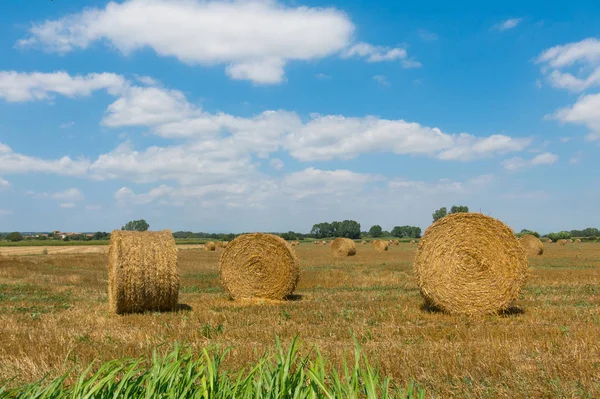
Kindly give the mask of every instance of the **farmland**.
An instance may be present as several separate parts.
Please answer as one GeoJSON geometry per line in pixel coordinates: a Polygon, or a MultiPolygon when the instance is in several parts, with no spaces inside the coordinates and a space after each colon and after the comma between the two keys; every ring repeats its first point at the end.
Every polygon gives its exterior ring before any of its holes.
{"type": "Polygon", "coordinates": [[[354,350],[353,335],[369,359],[401,386],[414,382],[431,397],[516,397],[571,397],[592,398],[600,395],[600,243],[562,245],[548,244],[544,255],[530,259],[531,275],[520,299],[506,315],[478,317],[452,316],[425,310],[411,270],[416,245],[403,243],[385,252],[377,252],[369,245],[357,245],[357,256],[346,258],[331,258],[328,246],[303,244],[295,248],[301,263],[301,280],[293,300],[285,302],[233,302],[228,299],[219,285],[217,264],[220,252],[205,252],[200,248],[180,247],[179,266],[182,278],[179,312],[116,316],[108,313],[106,254],[75,251],[40,255],[41,247],[26,256],[0,255],[0,386],[8,382],[12,386],[35,381],[47,374],[57,376],[73,368],[81,372],[95,359],[103,361],[125,357],[150,356],[155,348],[169,353],[176,341],[198,353],[204,347],[232,348],[222,363],[225,369],[240,370],[275,348],[275,336],[288,346],[298,334],[302,353],[307,354],[315,345],[331,364],[340,367],[343,357],[354,350]]]}

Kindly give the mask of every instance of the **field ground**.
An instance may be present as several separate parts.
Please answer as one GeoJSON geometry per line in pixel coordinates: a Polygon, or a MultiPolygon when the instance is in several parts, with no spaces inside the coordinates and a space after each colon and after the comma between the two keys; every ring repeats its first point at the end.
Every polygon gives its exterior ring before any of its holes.
{"type": "Polygon", "coordinates": [[[180,250],[180,269],[182,280],[180,302],[190,309],[177,312],[114,316],[107,312],[107,258],[105,253],[62,253],[33,256],[0,256],[0,386],[14,377],[11,385],[34,381],[47,374],[58,375],[72,368],[81,371],[92,361],[148,355],[159,345],[168,352],[175,341],[188,345],[195,350],[210,345],[232,348],[224,364],[225,368],[237,370],[252,363],[266,351],[272,351],[275,335],[288,345],[298,333],[305,353],[316,344],[324,356],[339,366],[345,353],[352,353],[354,334],[369,359],[403,386],[412,380],[427,391],[427,397],[580,398],[600,398],[600,243],[561,246],[546,244],[546,254],[531,260],[531,276],[514,311],[507,315],[477,318],[431,313],[424,309],[411,270],[416,245],[401,244],[384,253],[375,252],[370,245],[358,246],[356,256],[344,259],[330,258],[328,247],[306,244],[296,248],[302,267],[301,280],[295,300],[282,303],[238,303],[228,300],[218,283],[218,258],[221,254],[188,247],[180,250]]]}

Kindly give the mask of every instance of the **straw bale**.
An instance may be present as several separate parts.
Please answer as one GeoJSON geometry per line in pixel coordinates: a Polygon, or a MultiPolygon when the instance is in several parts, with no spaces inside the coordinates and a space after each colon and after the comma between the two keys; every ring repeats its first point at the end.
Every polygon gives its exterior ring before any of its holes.
{"type": "Polygon", "coordinates": [[[563,246],[567,244],[569,241],[565,239],[558,239],[556,243],[563,246]]]}
{"type": "Polygon", "coordinates": [[[141,232],[116,230],[111,233],[108,258],[108,286],[109,308],[111,312],[119,314],[149,311],[165,311],[177,309],[178,304],[179,282],[177,263],[178,252],[174,238],[170,230],[155,232],[141,232]]]}
{"type": "Polygon", "coordinates": [[[331,254],[335,257],[339,257],[354,256],[356,253],[356,248],[355,243],[353,240],[346,238],[337,238],[332,241],[330,246],[331,250],[331,254]]]}
{"type": "Polygon", "coordinates": [[[388,251],[388,248],[389,244],[387,241],[379,240],[376,240],[372,241],[372,243],[373,247],[379,252],[388,251]]]}
{"type": "Polygon", "coordinates": [[[226,248],[229,242],[227,241],[223,241],[221,244],[223,248],[226,248]]]}
{"type": "Polygon", "coordinates": [[[576,238],[575,243],[582,243],[582,240],[581,239],[577,239],[576,238]]]}
{"type": "Polygon", "coordinates": [[[409,243],[414,244],[417,242],[415,240],[410,240],[412,241],[409,243]]]}
{"type": "Polygon", "coordinates": [[[216,241],[218,242],[215,242],[215,247],[216,249],[223,248],[222,243],[220,241],[216,241]]]}
{"type": "Polygon", "coordinates": [[[399,244],[399,240],[393,240],[392,243],[393,245],[398,246],[399,244]]]}
{"type": "Polygon", "coordinates": [[[364,240],[362,240],[361,243],[362,245],[366,245],[368,243],[364,240]]]}
{"type": "Polygon", "coordinates": [[[205,251],[215,251],[216,249],[216,244],[214,242],[210,241],[211,242],[207,242],[204,247],[205,251]]]}
{"type": "Polygon", "coordinates": [[[519,243],[512,230],[502,222],[479,213],[457,213],[442,218],[429,227],[420,241],[415,261],[415,272],[420,291],[427,305],[449,313],[474,315],[479,314],[492,314],[508,309],[519,296],[528,274],[528,260],[523,248],[519,243]]]}
{"type": "Polygon", "coordinates": [[[542,255],[544,251],[544,247],[542,242],[538,238],[533,235],[528,234],[523,236],[519,240],[520,244],[522,245],[525,251],[528,256],[533,256],[542,255]]]}
{"type": "Polygon", "coordinates": [[[280,237],[268,234],[256,233],[241,235],[229,243],[223,252],[219,262],[220,280],[222,285],[233,299],[243,299],[260,298],[278,300],[282,300],[292,294],[298,282],[299,276],[299,262],[291,246],[280,237]]]}

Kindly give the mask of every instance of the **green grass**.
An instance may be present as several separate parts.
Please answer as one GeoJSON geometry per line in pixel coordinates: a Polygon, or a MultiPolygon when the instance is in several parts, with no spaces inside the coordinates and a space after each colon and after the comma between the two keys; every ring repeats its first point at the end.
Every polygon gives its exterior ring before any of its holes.
{"type": "Polygon", "coordinates": [[[36,383],[15,388],[0,388],[0,398],[23,399],[96,398],[188,398],[223,399],[227,398],[284,399],[312,399],[355,398],[378,399],[397,398],[402,399],[425,398],[424,391],[416,389],[412,383],[406,388],[400,387],[389,378],[381,375],[377,368],[373,368],[356,343],[354,355],[349,362],[345,361],[341,371],[329,366],[316,348],[305,357],[300,356],[298,342],[295,338],[288,349],[284,349],[277,339],[275,355],[265,355],[255,364],[236,373],[222,371],[220,366],[228,352],[205,349],[197,355],[190,350],[176,346],[173,351],[163,356],[158,355],[156,349],[151,360],[147,362],[144,358],[115,360],[99,365],[91,364],[83,373],[76,375],[69,373],[50,381],[43,379],[36,383]]]}

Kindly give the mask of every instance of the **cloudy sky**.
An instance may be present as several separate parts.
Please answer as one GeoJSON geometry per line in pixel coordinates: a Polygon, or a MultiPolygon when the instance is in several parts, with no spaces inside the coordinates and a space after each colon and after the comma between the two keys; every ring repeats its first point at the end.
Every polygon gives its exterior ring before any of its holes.
{"type": "Polygon", "coordinates": [[[313,223],[354,218],[366,229],[377,223],[390,230],[395,225],[429,226],[434,209],[459,203],[501,219],[515,229],[531,228],[542,232],[600,226],[597,209],[600,198],[600,2],[503,2],[494,7],[479,1],[364,2],[251,0],[247,1],[142,0],[78,2],[38,0],[6,0],[0,14],[0,231],[80,231],[113,230],[131,219],[146,218],[151,228],[219,232],[310,230],[313,223]]]}

